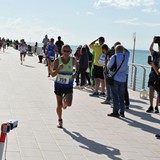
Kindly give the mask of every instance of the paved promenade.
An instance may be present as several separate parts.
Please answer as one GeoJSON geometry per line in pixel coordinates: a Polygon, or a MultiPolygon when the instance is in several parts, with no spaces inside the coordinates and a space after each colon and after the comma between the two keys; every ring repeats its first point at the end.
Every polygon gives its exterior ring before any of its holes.
{"type": "Polygon", "coordinates": [[[154,137],[156,133],[160,132],[160,114],[149,114],[145,112],[149,105],[148,100],[139,99],[139,92],[128,91],[130,92],[131,105],[130,108],[126,113],[126,118],[118,118],[108,117],[107,114],[112,112],[112,108],[108,105],[99,104],[104,98],[94,98],[89,96],[89,91],[74,89],[74,97],[72,107],[63,111],[64,129],[57,129],[56,101],[53,89],[53,78],[47,78],[47,68],[42,64],[38,63],[38,57],[34,56],[27,56],[24,65],[20,65],[19,54],[20,53],[11,48],[4,53],[0,52],[0,124],[10,119],[17,119],[19,122],[18,128],[11,131],[8,135],[8,139],[7,160],[160,160],[160,141],[154,137]]]}

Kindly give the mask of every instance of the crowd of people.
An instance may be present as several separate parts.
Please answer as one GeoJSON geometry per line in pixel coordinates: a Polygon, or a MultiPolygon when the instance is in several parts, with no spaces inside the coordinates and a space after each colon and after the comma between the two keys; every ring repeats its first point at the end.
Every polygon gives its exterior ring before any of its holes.
{"type": "Polygon", "coordinates": [[[100,37],[88,45],[79,45],[75,53],[70,56],[72,51],[71,47],[68,45],[64,45],[64,41],[61,41],[61,37],[58,37],[58,41],[54,43],[54,39],[52,38],[49,40],[48,36],[46,35],[42,42],[43,42],[43,51],[46,55],[48,68],[48,76],[56,77],[55,80],[55,92],[57,100],[58,127],[61,128],[63,127],[62,113],[62,109],[66,109],[66,108],[71,106],[72,102],[73,94],[73,89],[74,81],[76,85],[75,88],[83,89],[85,87],[94,88],[94,92],[89,95],[93,97],[102,96],[107,98],[102,104],[111,104],[113,108],[113,112],[107,115],[114,117],[125,117],[125,109],[129,107],[129,99],[127,87],[128,64],[129,56],[129,51],[122,46],[120,42],[116,42],[112,48],[110,49],[107,44],[105,44],[105,37],[100,37]],[[107,80],[109,74],[112,78],[113,83],[111,85],[107,80]]]}
{"type": "MultiPolygon", "coordinates": [[[[125,110],[129,108],[130,103],[128,91],[128,64],[130,53],[120,42],[116,42],[111,48],[105,43],[105,37],[100,37],[95,40],[88,45],[79,45],[75,53],[72,53],[72,50],[70,46],[65,44],[64,43],[59,35],[56,42],[53,38],[49,39],[47,35],[46,35],[42,42],[43,44],[42,51],[38,55],[40,64],[44,58],[46,66],[48,66],[48,77],[55,77],[54,87],[55,96],[56,94],[57,104],[58,125],[59,129],[63,127],[62,113],[62,109],[66,109],[66,108],[71,106],[72,102],[74,81],[75,83],[75,88],[82,89],[86,87],[93,89],[93,93],[90,94],[91,97],[97,97],[102,96],[106,98],[101,104],[108,104],[112,106],[113,110],[108,116],[115,117],[125,117],[125,110]]],[[[155,113],[159,113],[158,107],[159,103],[159,85],[156,84],[159,83],[159,63],[160,43],[158,43],[158,51],[153,50],[156,39],[154,38],[151,44],[150,48],[150,52],[153,59],[152,61],[148,62],[151,66],[151,71],[149,77],[148,85],[149,89],[149,99],[150,105],[146,112],[153,112],[155,109],[155,113]],[[153,105],[154,91],[157,91],[157,98],[156,105],[154,108],[153,105]]],[[[20,53],[20,60],[22,65],[25,58],[26,54],[32,52],[37,53],[38,45],[36,41],[33,52],[30,45],[27,45],[23,38],[20,42],[16,41],[11,41],[0,38],[0,50],[2,47],[4,51],[7,46],[13,45],[15,49],[19,49],[20,53]]]]}

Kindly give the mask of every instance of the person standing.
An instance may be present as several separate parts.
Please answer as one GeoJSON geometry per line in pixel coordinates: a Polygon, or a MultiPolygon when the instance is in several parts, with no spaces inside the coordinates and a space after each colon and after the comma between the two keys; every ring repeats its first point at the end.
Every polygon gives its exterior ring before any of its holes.
{"type": "Polygon", "coordinates": [[[49,42],[49,40],[48,35],[45,35],[45,37],[42,42],[43,44],[44,53],[45,53],[46,47],[49,42]]]}
{"type": "Polygon", "coordinates": [[[105,41],[104,37],[99,37],[99,38],[92,42],[89,46],[95,53],[94,58],[94,63],[93,61],[94,67],[94,75],[93,75],[95,82],[95,93],[94,91],[91,95],[90,93],[90,96],[99,96],[98,89],[99,91],[100,83],[101,85],[101,91],[100,95],[103,96],[105,96],[105,87],[104,80],[103,69],[103,65],[98,63],[100,56],[101,58],[102,52],[102,45],[103,45],[105,41]],[[95,42],[99,41],[98,42],[98,43],[95,42]]]}
{"type": "Polygon", "coordinates": [[[106,97],[105,101],[101,102],[101,104],[110,104],[111,102],[111,92],[110,85],[107,83],[106,78],[107,73],[108,75],[108,70],[106,65],[107,65],[108,62],[110,57],[111,57],[109,50],[108,45],[104,44],[102,47],[102,51],[104,56],[104,70],[103,68],[104,72],[104,76],[106,89],[106,97]]]}
{"type": "Polygon", "coordinates": [[[34,48],[34,54],[37,55],[38,43],[39,42],[36,42],[34,48]]]}
{"type": "Polygon", "coordinates": [[[57,46],[58,52],[61,57],[62,53],[61,55],[61,49],[64,44],[64,42],[62,41],[60,36],[58,36],[58,39],[55,44],[57,46]]]}
{"type": "Polygon", "coordinates": [[[107,64],[107,68],[109,69],[112,68],[113,64],[116,62],[116,66],[117,66],[115,71],[109,71],[109,74],[112,76],[117,70],[117,72],[113,78],[114,78],[114,80],[113,85],[110,85],[111,89],[113,105],[113,111],[110,115],[109,113],[108,116],[117,117],[119,117],[119,114],[121,117],[125,117],[124,112],[125,112],[124,97],[126,85],[127,74],[128,68],[129,55],[130,55],[129,51],[125,49],[122,45],[117,45],[115,48],[115,55],[112,56],[107,64]]]}
{"type": "MultiPolygon", "coordinates": [[[[152,66],[151,71],[149,75],[148,85],[149,89],[149,99],[150,105],[146,112],[148,112],[149,113],[154,111],[153,104],[154,93],[155,89],[154,88],[154,84],[156,81],[158,77],[158,76],[155,71],[153,67],[152,66]]],[[[158,52],[154,50],[154,46],[156,38],[154,37],[149,49],[152,57],[153,59],[153,61],[157,68],[158,68],[159,64],[159,60],[160,48],[160,44],[158,44],[158,52]]],[[[155,109],[155,113],[159,113],[158,104],[158,94],[157,92],[156,104],[155,109]]]]}
{"type": "Polygon", "coordinates": [[[62,56],[57,58],[54,63],[53,67],[54,68],[50,70],[50,73],[52,77],[56,77],[54,85],[57,102],[57,107],[58,123],[57,127],[59,128],[63,128],[62,112],[62,108],[64,108],[64,109],[71,106],[73,97],[73,86],[74,78],[76,77],[76,71],[75,74],[73,72],[73,67],[75,67],[75,72],[76,70],[77,72],[78,65],[75,59],[76,58],[74,58],[70,56],[71,52],[71,49],[69,45],[63,45],[61,50],[62,56]]]}
{"type": "Polygon", "coordinates": [[[81,76],[81,83],[80,85],[82,88],[83,86],[84,88],[86,77],[89,83],[89,85],[91,85],[89,77],[86,75],[86,71],[89,66],[88,54],[86,48],[84,47],[86,46],[82,47],[81,51],[81,55],[79,61],[79,69],[78,74],[82,75],[81,76]]]}
{"type": "MultiPolygon", "coordinates": [[[[75,58],[79,64],[79,59],[81,55],[82,44],[81,46],[80,44],[76,50],[75,55],[74,53],[75,58]]],[[[79,86],[79,71],[76,78],[76,86],[79,86]]]]}

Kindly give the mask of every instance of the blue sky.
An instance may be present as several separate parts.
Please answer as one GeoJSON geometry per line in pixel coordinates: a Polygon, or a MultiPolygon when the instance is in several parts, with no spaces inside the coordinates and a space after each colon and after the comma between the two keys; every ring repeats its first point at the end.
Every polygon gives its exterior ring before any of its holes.
{"type": "Polygon", "coordinates": [[[133,48],[133,33],[136,32],[136,49],[144,49],[148,50],[150,44],[152,40],[154,35],[160,35],[159,31],[160,25],[159,16],[160,18],[160,4],[158,0],[82,0],[78,1],[74,0],[47,0],[43,1],[37,0],[14,0],[0,0],[1,7],[0,14],[0,36],[13,39],[20,39],[24,38],[26,41],[31,42],[29,41],[35,42],[36,41],[41,42],[45,34],[56,39],[60,35],[65,43],[72,44],[70,45],[88,44],[100,36],[104,36],[107,44],[111,47],[116,41],[121,41],[124,46],[131,49],[133,48]]]}

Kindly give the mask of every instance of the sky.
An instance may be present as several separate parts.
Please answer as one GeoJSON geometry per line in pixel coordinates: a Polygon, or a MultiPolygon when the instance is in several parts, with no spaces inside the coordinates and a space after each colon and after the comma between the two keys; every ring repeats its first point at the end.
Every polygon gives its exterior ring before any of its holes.
{"type": "Polygon", "coordinates": [[[17,39],[19,40],[23,38],[28,42],[37,42],[41,43],[43,38],[47,34],[49,38],[54,38],[56,41],[58,36],[61,36],[63,41],[68,44],[73,45],[80,45],[89,44],[96,39],[101,36],[105,36],[105,42],[110,48],[116,41],[120,41],[126,48],[131,49],[133,48],[133,38],[136,32],[136,49],[148,50],[154,36],[160,35],[160,23],[159,19],[160,15],[160,1],[156,0],[43,0],[45,1],[37,0],[0,0],[1,7],[0,12],[0,37],[3,37],[11,39],[17,39]]]}

